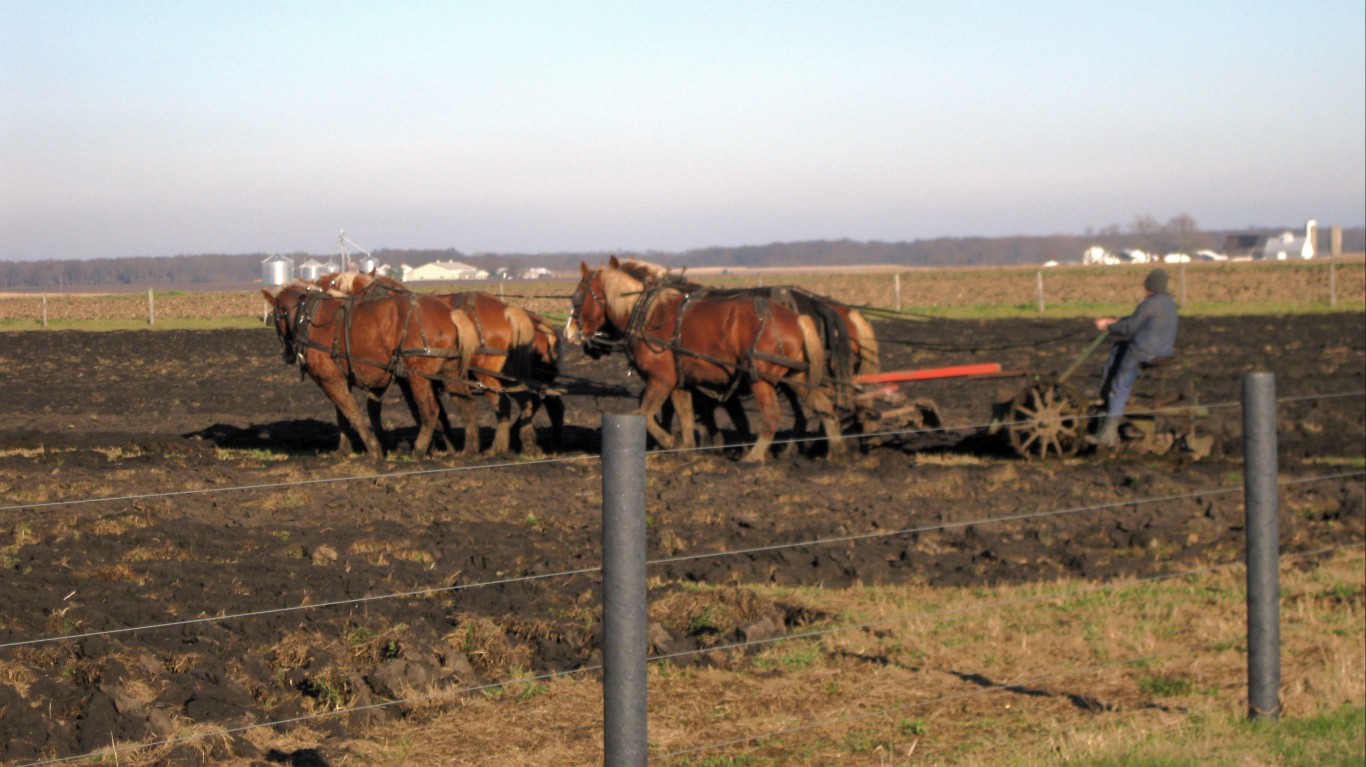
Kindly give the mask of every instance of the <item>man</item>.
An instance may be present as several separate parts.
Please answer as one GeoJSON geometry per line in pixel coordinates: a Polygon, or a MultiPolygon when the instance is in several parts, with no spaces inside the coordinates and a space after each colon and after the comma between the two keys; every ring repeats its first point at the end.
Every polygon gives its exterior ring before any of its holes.
{"type": "Polygon", "coordinates": [[[1094,322],[1098,330],[1107,330],[1120,339],[1112,348],[1106,363],[1101,395],[1106,401],[1106,414],[1099,430],[1089,441],[1102,447],[1114,447],[1118,442],[1118,430],[1128,400],[1142,367],[1156,359],[1173,355],[1178,326],[1176,305],[1168,292],[1168,275],[1161,269],[1155,269],[1144,280],[1146,297],[1131,315],[1121,319],[1101,318],[1094,322]]]}

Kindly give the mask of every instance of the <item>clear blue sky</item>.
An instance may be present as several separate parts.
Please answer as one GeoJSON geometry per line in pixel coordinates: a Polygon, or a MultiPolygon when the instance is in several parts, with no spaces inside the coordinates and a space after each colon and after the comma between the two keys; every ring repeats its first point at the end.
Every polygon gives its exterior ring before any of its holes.
{"type": "Polygon", "coordinates": [[[366,248],[458,248],[464,251],[668,250],[826,238],[902,240],[944,236],[1069,233],[1188,212],[1206,229],[1366,223],[1366,4],[1362,0],[1275,2],[868,2],[699,2],[208,2],[0,0],[0,260],[253,252],[334,252],[340,228],[366,248]]]}

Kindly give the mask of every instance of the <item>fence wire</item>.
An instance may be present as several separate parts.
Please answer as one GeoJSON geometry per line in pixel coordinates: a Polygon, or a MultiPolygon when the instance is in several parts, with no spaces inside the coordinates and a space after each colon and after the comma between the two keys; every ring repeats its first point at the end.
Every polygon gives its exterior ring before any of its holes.
{"type": "MultiPolygon", "coordinates": [[[[429,704],[516,685],[530,684],[603,671],[602,664],[593,664],[570,670],[551,672],[363,705],[283,719],[256,723],[155,741],[122,745],[76,755],[20,764],[14,767],[40,767],[92,758],[112,756],[148,749],[179,745],[209,738],[242,734],[253,730],[282,727],[395,707],[429,704]]],[[[1074,597],[1181,578],[1188,578],[1245,566],[1240,560],[1198,569],[1109,582],[1092,586],[1043,592],[1034,595],[953,609],[921,612],[898,619],[858,624],[846,624],[819,630],[649,657],[647,662],[654,663],[723,651],[742,651],[787,641],[819,638],[840,632],[884,628],[925,618],[935,619],[1053,599],[1067,600],[1074,597]]],[[[1174,655],[1174,652],[1120,660],[992,686],[972,691],[851,716],[831,719],[762,734],[708,744],[650,757],[650,762],[784,736],[915,708],[944,703],[991,692],[1013,689],[1063,676],[1174,655]]],[[[1281,562],[1325,556],[1340,551],[1366,548],[1366,543],[1282,555],[1281,562]]],[[[1191,646],[1218,647],[1228,641],[1191,646]]]]}
{"type": "MultiPolygon", "coordinates": [[[[601,457],[595,454],[585,454],[459,466],[450,466],[349,476],[227,486],[90,498],[69,499],[0,506],[0,512],[42,509],[69,506],[151,500],[220,493],[288,489],[299,487],[366,481],[408,478],[490,470],[503,470],[527,466],[596,461],[601,457]]],[[[994,427],[1000,428],[1029,424],[1028,420],[992,421],[983,423],[880,431],[850,436],[864,438],[926,435],[967,431],[978,432],[994,427]]],[[[710,445],[693,447],[659,448],[647,451],[647,456],[714,452],[718,449],[710,445]]],[[[1278,403],[1357,397],[1366,398],[1366,390],[1358,392],[1348,392],[1277,399],[1278,403]]],[[[829,441],[825,435],[774,439],[771,444],[775,446],[808,444],[829,441]]],[[[1210,410],[1240,407],[1242,402],[1232,401],[1199,405],[1210,410]]],[[[1128,411],[1132,415],[1145,416],[1165,413],[1167,409],[1128,411]]],[[[725,449],[748,448],[755,442],[738,442],[725,445],[725,449]]],[[[1100,415],[1082,415],[1078,420],[1088,420],[1104,417],[1100,415]]]]}

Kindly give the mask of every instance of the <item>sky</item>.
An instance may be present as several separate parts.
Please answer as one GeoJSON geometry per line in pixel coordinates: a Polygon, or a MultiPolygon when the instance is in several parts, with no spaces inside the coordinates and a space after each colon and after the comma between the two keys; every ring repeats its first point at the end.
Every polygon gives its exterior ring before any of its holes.
{"type": "Polygon", "coordinates": [[[900,241],[939,237],[1067,234],[1188,213],[1203,228],[1366,224],[1366,4],[1360,0],[1068,2],[690,0],[686,2],[146,1],[0,0],[0,260],[337,251],[339,231],[366,249],[456,248],[464,252],[668,251],[821,239],[900,241]]]}

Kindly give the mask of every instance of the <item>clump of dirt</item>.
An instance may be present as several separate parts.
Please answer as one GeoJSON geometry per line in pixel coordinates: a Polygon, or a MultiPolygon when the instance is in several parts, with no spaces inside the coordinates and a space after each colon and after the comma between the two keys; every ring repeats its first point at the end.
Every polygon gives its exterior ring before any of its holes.
{"type": "MultiPolygon", "coordinates": [[[[146,742],[194,732],[219,733],[165,750],[162,763],[199,763],[211,754],[257,755],[253,740],[234,727],[340,712],[309,724],[320,732],[383,721],[468,689],[594,666],[601,658],[598,424],[603,414],[632,411],[634,383],[617,357],[593,361],[571,350],[565,364],[570,428],[558,461],[462,462],[447,455],[417,462],[397,451],[379,479],[368,462],[337,459],[335,413],[316,387],[279,361],[278,342],[268,330],[0,333],[0,355],[8,374],[0,383],[0,638],[0,760],[17,761],[85,753],[119,742],[146,742]]],[[[950,430],[887,436],[842,462],[800,452],[759,466],[737,464],[732,451],[658,455],[648,461],[649,556],[651,585],[651,646],[684,662],[718,662],[707,650],[740,641],[763,641],[812,620],[800,607],[760,598],[752,584],[991,583],[1154,574],[1235,561],[1242,551],[1240,375],[1255,369],[1276,373],[1281,471],[1298,482],[1282,487],[1282,549],[1301,552],[1362,542],[1364,495],[1359,474],[1366,423],[1366,317],[1347,315],[1183,320],[1182,372],[1210,410],[1198,427],[1218,441],[1211,459],[1129,456],[1042,462],[1020,461],[982,434],[994,400],[1023,379],[924,382],[912,393],[937,401],[950,430]]],[[[1065,369],[1092,337],[1084,320],[880,324],[884,370],[998,360],[1009,371],[1065,369]]],[[[410,441],[416,429],[396,398],[384,404],[391,447],[410,441]]],[[[1095,389],[1100,361],[1095,358],[1079,373],[1078,388],[1095,389]]]]}

